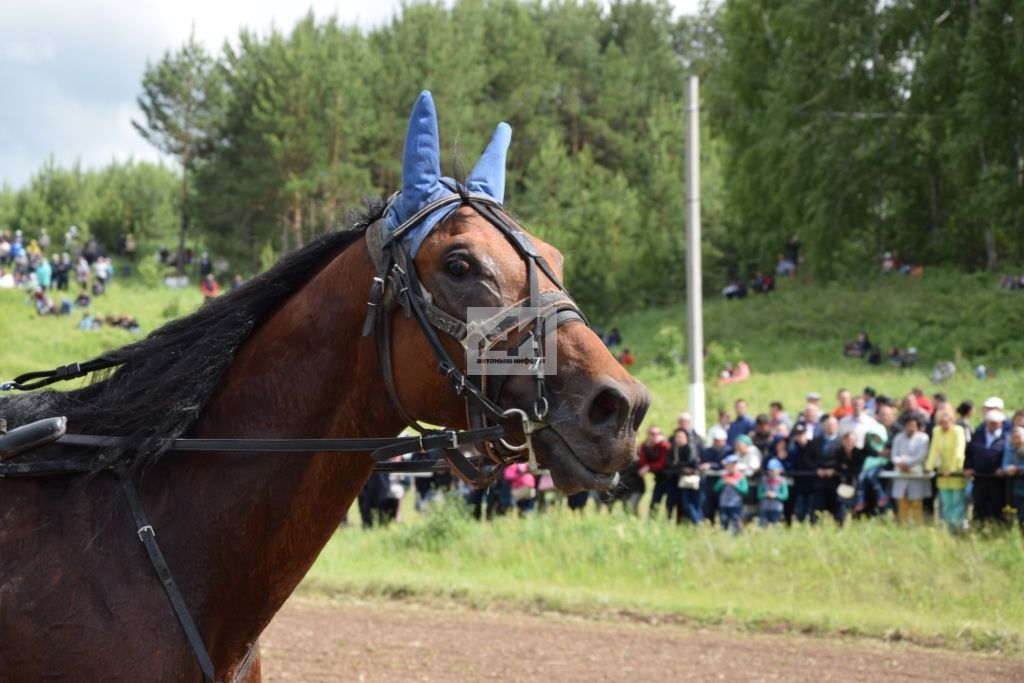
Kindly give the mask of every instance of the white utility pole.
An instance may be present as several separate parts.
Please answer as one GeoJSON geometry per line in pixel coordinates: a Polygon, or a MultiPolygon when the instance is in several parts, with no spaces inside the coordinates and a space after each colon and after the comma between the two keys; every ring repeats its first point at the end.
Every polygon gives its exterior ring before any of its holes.
{"type": "Polygon", "coordinates": [[[686,108],[686,183],[687,187],[686,204],[687,324],[687,338],[689,377],[688,397],[694,430],[701,435],[706,435],[707,424],[705,401],[703,355],[704,347],[703,334],[700,202],[699,133],[699,111],[698,76],[689,76],[687,85],[686,108]]]}

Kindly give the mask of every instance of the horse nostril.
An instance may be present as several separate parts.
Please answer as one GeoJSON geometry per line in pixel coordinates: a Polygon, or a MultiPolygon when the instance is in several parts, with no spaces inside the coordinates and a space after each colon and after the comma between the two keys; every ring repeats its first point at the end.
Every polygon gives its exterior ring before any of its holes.
{"type": "Polygon", "coordinates": [[[632,416],[632,425],[634,432],[639,432],[642,423],[651,404],[651,397],[649,393],[645,388],[641,387],[641,391],[632,416]]]}
{"type": "Polygon", "coordinates": [[[604,389],[592,400],[588,413],[588,418],[591,425],[600,426],[610,421],[615,419],[621,407],[621,403],[625,401],[624,397],[617,392],[609,389],[604,389]]]}

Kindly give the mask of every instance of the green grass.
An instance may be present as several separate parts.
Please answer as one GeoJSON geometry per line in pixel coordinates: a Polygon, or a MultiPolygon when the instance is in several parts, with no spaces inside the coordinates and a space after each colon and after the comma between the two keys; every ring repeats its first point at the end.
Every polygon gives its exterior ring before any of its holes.
{"type": "MultiPolygon", "coordinates": [[[[776,292],[739,301],[711,299],[705,303],[705,335],[708,420],[715,421],[718,408],[732,409],[733,400],[746,397],[752,412],[766,412],[770,401],[781,400],[792,415],[802,409],[807,392],[816,391],[823,395],[823,405],[830,409],[836,404],[835,392],[844,387],[858,394],[867,385],[896,398],[917,385],[929,393],[942,390],[954,401],[970,398],[978,405],[990,394],[1005,397],[1008,408],[1024,407],[1024,373],[1019,366],[1024,354],[1024,338],[1015,332],[1024,328],[1024,294],[997,291],[993,276],[930,271],[919,281],[895,275],[821,286],[784,280],[776,292]],[[917,346],[921,357],[915,368],[903,370],[884,365],[877,367],[842,356],[843,344],[865,329],[881,348],[917,346]],[[716,379],[723,361],[746,360],[753,370],[750,380],[722,386],[716,379]],[[928,379],[935,361],[952,360],[958,368],[956,376],[938,386],[928,379]],[[980,362],[997,371],[996,376],[985,381],[974,380],[973,367],[980,362]]],[[[651,389],[656,398],[647,422],[673,426],[678,412],[687,409],[687,368],[657,363],[657,358],[672,351],[685,360],[685,310],[683,306],[634,312],[607,323],[619,326],[626,346],[638,357],[632,372],[651,389]]]]}
{"type": "MultiPolygon", "coordinates": [[[[46,369],[70,362],[85,360],[106,351],[129,343],[139,337],[119,328],[105,328],[81,332],[77,327],[82,315],[81,309],[75,308],[70,316],[38,316],[25,293],[19,290],[0,290],[0,381],[28,371],[46,369]]],[[[150,332],[169,320],[194,310],[203,301],[197,286],[181,290],[149,286],[138,279],[128,278],[113,281],[106,295],[93,299],[92,313],[97,316],[131,314],[139,320],[144,334],[150,332]]],[[[69,297],[73,300],[78,292],[73,290],[69,297]]]]}
{"type": "Polygon", "coordinates": [[[522,519],[508,517],[486,525],[467,518],[454,504],[431,514],[378,530],[347,529],[336,534],[302,585],[305,592],[453,598],[474,606],[556,610],[595,616],[639,614],[703,625],[722,623],[746,628],[907,639],[927,644],[1023,654],[1024,650],[1024,591],[1019,591],[1019,572],[1024,563],[1024,543],[1018,533],[992,537],[954,536],[939,527],[902,528],[885,523],[860,523],[841,529],[826,524],[815,528],[751,530],[738,538],[707,527],[696,529],[622,515],[554,513],[522,519]]]}

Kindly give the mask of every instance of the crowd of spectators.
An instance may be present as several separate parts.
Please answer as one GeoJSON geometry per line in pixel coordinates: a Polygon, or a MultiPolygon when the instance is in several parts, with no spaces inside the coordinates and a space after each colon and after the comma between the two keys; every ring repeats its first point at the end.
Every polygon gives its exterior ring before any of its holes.
{"type": "Polygon", "coordinates": [[[941,392],[930,397],[916,387],[897,401],[867,386],[859,396],[841,388],[831,411],[823,407],[820,394],[808,393],[804,407],[793,417],[775,400],[764,414],[751,415],[744,399],[736,400],[733,413],[722,411],[705,436],[697,432],[688,413],[680,414],[671,435],[655,424],[649,427],[632,463],[622,471],[620,485],[612,492],[561,496],[547,472],[531,473],[524,464],[510,465],[491,488],[481,491],[466,488],[446,474],[407,479],[379,474],[359,498],[364,521],[395,518],[407,487],[415,486],[418,509],[438,495],[464,498],[477,518],[513,513],[526,514],[564,504],[571,509],[621,507],[637,515],[642,498],[650,492],[649,515],[691,524],[716,523],[737,534],[748,525],[817,524],[828,518],[842,525],[851,519],[890,516],[902,524],[913,524],[940,517],[951,530],[962,531],[970,526],[1005,525],[1011,508],[1024,529],[1024,408],[1008,416],[1002,399],[994,395],[985,401],[976,420],[974,404],[968,399],[954,406],[941,392]]]}
{"type": "Polygon", "coordinates": [[[649,514],[662,514],[695,524],[707,520],[737,531],[755,518],[763,525],[801,523],[815,524],[827,516],[841,524],[850,518],[892,515],[901,523],[917,523],[938,514],[952,530],[967,529],[969,519],[978,524],[1004,524],[1007,506],[1016,509],[1018,522],[1024,527],[1024,478],[1019,476],[1024,466],[1024,409],[1007,416],[1002,398],[988,397],[976,422],[970,400],[954,406],[941,392],[930,398],[917,387],[897,401],[868,388],[855,397],[845,388],[837,393],[837,406],[830,411],[823,410],[819,394],[808,394],[805,407],[792,418],[778,401],[771,404],[768,412],[751,417],[744,399],[736,401],[733,414],[722,412],[705,439],[694,431],[688,415],[680,414],[676,430],[667,438],[658,426],[650,427],[624,482],[633,487],[617,495],[636,502],[644,492],[644,475],[650,473],[654,482],[649,514]]]}
{"type": "Polygon", "coordinates": [[[93,238],[84,238],[73,225],[65,235],[61,246],[55,246],[46,229],[41,229],[36,237],[27,240],[21,230],[0,232],[0,289],[22,288],[27,294],[29,302],[39,315],[70,315],[76,307],[84,310],[86,318],[93,299],[103,295],[115,272],[112,262],[101,245],[93,238]]]}

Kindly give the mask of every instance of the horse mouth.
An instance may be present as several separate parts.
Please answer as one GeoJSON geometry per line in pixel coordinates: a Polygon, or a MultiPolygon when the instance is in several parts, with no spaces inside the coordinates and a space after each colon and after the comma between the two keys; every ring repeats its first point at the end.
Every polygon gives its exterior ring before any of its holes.
{"type": "Polygon", "coordinates": [[[552,426],[536,431],[533,436],[534,442],[542,447],[538,449],[538,460],[550,471],[554,484],[565,493],[570,494],[586,490],[605,491],[613,488],[619,484],[619,475],[617,471],[606,473],[594,470],[585,464],[582,458],[552,426]]]}

